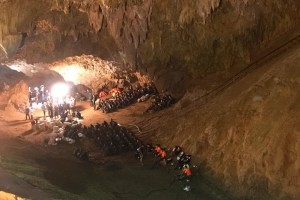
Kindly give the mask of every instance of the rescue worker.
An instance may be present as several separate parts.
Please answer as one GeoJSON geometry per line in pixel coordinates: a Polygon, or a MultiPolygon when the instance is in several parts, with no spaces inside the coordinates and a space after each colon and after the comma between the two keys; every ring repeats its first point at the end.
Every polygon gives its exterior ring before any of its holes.
{"type": "Polygon", "coordinates": [[[167,161],[166,156],[167,155],[165,150],[161,149],[160,153],[159,151],[160,160],[162,165],[167,165],[167,161]]]}
{"type": "Polygon", "coordinates": [[[96,102],[98,98],[96,97],[99,96],[95,93],[92,97],[92,105],[94,108],[95,109],[96,102]]]}
{"type": "Polygon", "coordinates": [[[189,177],[192,176],[192,173],[188,164],[184,164],[182,169],[183,171],[183,175],[184,173],[185,177],[189,177]]]}
{"type": "Polygon", "coordinates": [[[175,146],[172,150],[172,155],[176,156],[179,155],[180,152],[182,152],[182,148],[179,146],[175,146]]]}
{"type": "Polygon", "coordinates": [[[44,118],[46,117],[46,111],[47,107],[45,102],[44,102],[41,107],[41,108],[43,112],[44,118]]]}
{"type": "Polygon", "coordinates": [[[31,107],[29,108],[30,112],[30,119],[33,120],[34,118],[34,112],[35,112],[34,108],[31,107]]]}
{"type": "Polygon", "coordinates": [[[180,177],[179,178],[180,180],[184,180],[183,184],[184,184],[183,190],[188,192],[191,191],[191,187],[189,183],[191,181],[190,177],[191,179],[192,174],[191,170],[188,164],[184,164],[182,168],[182,173],[180,177]]]}
{"type": "Polygon", "coordinates": [[[136,151],[137,156],[141,163],[143,164],[144,152],[144,146],[143,145],[139,147],[138,147],[136,151]]]}
{"type": "Polygon", "coordinates": [[[90,97],[89,101],[90,99],[90,105],[93,106],[94,104],[93,105],[94,100],[94,96],[92,90],[91,93],[88,89],[87,92],[88,94],[89,92],[90,97]]]}
{"type": "Polygon", "coordinates": [[[159,144],[156,144],[154,149],[155,151],[156,156],[159,156],[162,149],[161,148],[159,144]]]}
{"type": "Polygon", "coordinates": [[[52,103],[49,103],[47,106],[48,114],[51,119],[53,118],[53,108],[52,103]]]}
{"type": "Polygon", "coordinates": [[[28,119],[32,119],[31,118],[29,114],[30,114],[30,109],[27,105],[25,109],[26,120],[28,119]]]}
{"type": "Polygon", "coordinates": [[[161,160],[165,159],[166,157],[166,151],[162,149],[161,149],[159,153],[159,154],[161,158],[161,160]]]}

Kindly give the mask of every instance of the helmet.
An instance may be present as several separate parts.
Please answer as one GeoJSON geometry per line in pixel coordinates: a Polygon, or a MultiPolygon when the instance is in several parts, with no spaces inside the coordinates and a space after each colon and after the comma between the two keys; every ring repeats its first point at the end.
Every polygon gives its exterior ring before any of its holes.
{"type": "Polygon", "coordinates": [[[184,164],[183,167],[184,168],[189,169],[190,168],[188,164],[184,164]]]}

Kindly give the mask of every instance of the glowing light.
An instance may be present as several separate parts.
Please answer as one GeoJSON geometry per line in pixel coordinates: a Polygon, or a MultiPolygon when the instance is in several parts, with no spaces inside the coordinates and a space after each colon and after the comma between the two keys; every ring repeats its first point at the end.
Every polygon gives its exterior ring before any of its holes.
{"type": "Polygon", "coordinates": [[[0,191],[0,199],[7,200],[16,200],[16,199],[20,200],[24,200],[26,199],[17,196],[17,195],[9,193],[2,191],[0,191]]]}
{"type": "Polygon", "coordinates": [[[77,84],[80,82],[80,76],[86,71],[82,67],[76,64],[75,64],[64,67],[62,67],[54,68],[55,72],[56,71],[64,77],[65,81],[69,81],[74,83],[77,84]]]}
{"type": "Polygon", "coordinates": [[[69,86],[63,83],[58,83],[54,85],[51,90],[51,93],[54,98],[63,98],[67,96],[69,92],[69,86]]]}

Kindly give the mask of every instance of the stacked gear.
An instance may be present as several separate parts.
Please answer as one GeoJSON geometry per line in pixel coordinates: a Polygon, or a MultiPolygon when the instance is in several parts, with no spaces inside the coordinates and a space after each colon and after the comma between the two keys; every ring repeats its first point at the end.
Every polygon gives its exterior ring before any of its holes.
{"type": "Polygon", "coordinates": [[[148,108],[145,112],[146,113],[150,112],[159,111],[170,106],[176,102],[176,100],[170,95],[162,95],[164,96],[159,97],[161,96],[156,96],[156,97],[154,101],[148,108]]]}

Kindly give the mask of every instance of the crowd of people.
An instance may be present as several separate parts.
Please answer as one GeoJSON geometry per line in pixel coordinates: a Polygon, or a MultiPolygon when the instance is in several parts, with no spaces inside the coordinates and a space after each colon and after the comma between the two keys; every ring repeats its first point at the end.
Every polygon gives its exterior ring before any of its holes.
{"type": "Polygon", "coordinates": [[[161,110],[170,106],[176,102],[174,98],[171,95],[167,94],[166,95],[162,95],[162,96],[157,95],[154,99],[154,100],[151,104],[147,109],[145,112],[146,113],[150,112],[157,111],[161,110]]]}
{"type": "Polygon", "coordinates": [[[80,123],[76,126],[67,126],[64,131],[64,137],[68,137],[77,141],[79,140],[79,133],[90,139],[93,140],[97,147],[98,147],[103,151],[106,156],[117,155],[121,153],[130,152],[128,151],[133,151],[139,147],[142,143],[132,132],[125,128],[119,125],[113,119],[109,123],[105,121],[102,124],[98,123],[94,125],[86,126],[82,126],[80,123]]]}
{"type": "MultiPolygon", "coordinates": [[[[61,104],[56,104],[54,105],[50,102],[45,102],[41,105],[41,109],[43,113],[43,116],[44,118],[48,117],[51,119],[60,119],[62,123],[63,122],[72,120],[74,118],[83,119],[83,117],[78,109],[71,108],[70,105],[65,102],[61,104]]],[[[26,106],[25,111],[25,119],[34,120],[35,116],[34,118],[35,109],[32,107],[26,106]]]]}
{"type": "Polygon", "coordinates": [[[99,123],[94,126],[84,127],[83,132],[87,137],[92,139],[98,147],[102,149],[104,151],[105,155],[115,155],[126,152],[133,151],[141,145],[141,141],[130,131],[127,129],[123,127],[118,125],[115,121],[111,120],[110,124],[104,121],[101,125],[99,123]]]}
{"type": "Polygon", "coordinates": [[[143,143],[140,139],[136,137],[134,133],[125,128],[120,126],[116,121],[112,120],[109,122],[97,123],[94,125],[92,124],[88,126],[76,123],[65,126],[63,136],[69,138],[70,138],[78,142],[80,138],[79,135],[82,135],[92,140],[98,148],[99,147],[103,152],[107,156],[116,155],[127,152],[135,151],[135,156],[142,162],[147,155],[151,154],[155,156],[159,162],[163,165],[167,165],[171,166],[175,170],[183,170],[186,176],[191,176],[191,171],[187,169],[189,169],[189,165],[191,161],[191,155],[185,153],[181,147],[175,146],[172,150],[161,147],[159,144],[153,145],[149,144],[145,145],[143,143]]]}
{"type": "MultiPolygon", "coordinates": [[[[192,176],[192,172],[190,166],[191,159],[191,155],[185,153],[181,147],[175,146],[172,150],[164,148],[162,148],[159,144],[153,145],[150,144],[144,145],[142,141],[134,135],[135,134],[123,127],[113,120],[112,119],[109,123],[105,121],[102,124],[98,123],[94,125],[86,126],[82,126],[81,124],[66,126],[64,130],[64,137],[68,137],[78,142],[80,138],[79,135],[83,135],[87,138],[93,140],[96,146],[100,148],[103,152],[105,156],[109,156],[116,155],[123,153],[135,151],[135,156],[142,164],[146,155],[154,155],[157,161],[163,165],[170,166],[169,169],[173,169],[175,171],[180,171],[178,179],[188,179],[192,176]]],[[[74,151],[74,155],[78,158],[82,160],[88,160],[89,157],[87,152],[79,148],[74,151]]]]}
{"type": "Polygon", "coordinates": [[[152,153],[163,165],[168,165],[173,166],[174,171],[175,170],[183,170],[185,175],[187,176],[191,176],[191,171],[186,169],[189,169],[189,165],[191,161],[191,155],[185,153],[181,147],[177,146],[174,147],[171,151],[161,147],[159,144],[157,144],[153,146],[150,144],[145,145],[147,146],[143,146],[143,145],[138,148],[137,149],[135,154],[138,159],[143,163],[143,159],[148,153],[152,153]]]}
{"type": "MultiPolygon", "coordinates": [[[[83,136],[93,141],[98,148],[103,152],[105,156],[110,156],[128,152],[135,152],[135,156],[142,164],[146,156],[153,155],[156,161],[155,163],[160,163],[177,173],[177,179],[184,182],[184,190],[189,191],[191,188],[189,184],[192,173],[190,165],[191,161],[191,155],[185,153],[181,147],[176,146],[172,149],[167,149],[162,147],[158,144],[154,145],[149,144],[145,145],[143,143],[134,133],[121,126],[116,121],[112,120],[109,122],[98,123],[87,126],[74,122],[69,125],[65,126],[63,133],[64,138],[69,138],[78,143],[83,136]]],[[[74,156],[79,159],[89,161],[91,158],[88,151],[86,151],[81,148],[76,148],[73,153],[74,156]]]]}
{"type": "Polygon", "coordinates": [[[131,87],[121,92],[117,92],[112,98],[103,100],[99,98],[95,103],[95,109],[100,109],[105,113],[113,112],[137,102],[140,97],[147,95],[152,95],[157,94],[157,91],[154,85],[151,84],[140,88],[134,89],[131,87]]]}
{"type": "Polygon", "coordinates": [[[62,98],[56,98],[51,95],[50,91],[46,89],[45,85],[40,85],[42,86],[31,88],[30,86],[28,91],[29,95],[29,103],[25,108],[25,119],[28,120],[34,120],[35,116],[34,115],[36,109],[41,109],[43,113],[44,118],[48,117],[51,119],[55,118],[56,119],[61,119],[62,122],[67,121],[68,121],[72,118],[76,118],[83,119],[79,110],[74,108],[74,107],[76,103],[75,98],[74,98],[70,96],[69,95],[62,98]]]}
{"type": "Polygon", "coordinates": [[[28,94],[29,92],[29,102],[31,106],[32,104],[33,103],[43,103],[50,99],[51,98],[50,91],[45,88],[44,85],[42,85],[38,87],[33,87],[33,90],[30,86],[28,89],[29,89],[28,94]]]}
{"type": "Polygon", "coordinates": [[[55,98],[47,88],[43,85],[42,85],[38,87],[29,87],[28,93],[29,97],[29,101],[30,107],[38,107],[38,105],[42,105],[42,104],[51,102],[53,105],[57,105],[61,104],[66,103],[71,106],[73,106],[77,103],[76,102],[75,98],[71,96],[67,96],[63,98],[55,98]]]}

